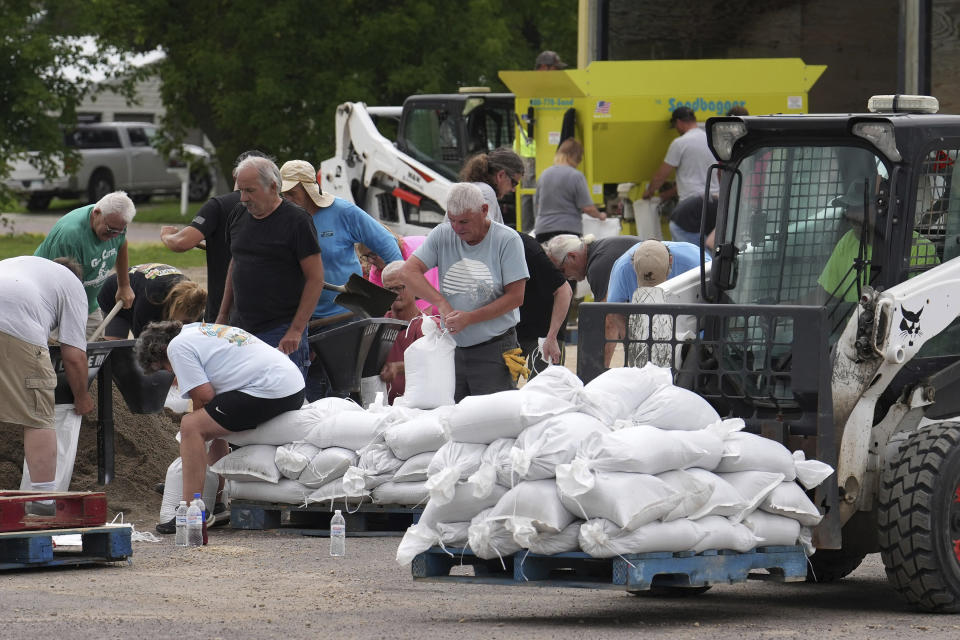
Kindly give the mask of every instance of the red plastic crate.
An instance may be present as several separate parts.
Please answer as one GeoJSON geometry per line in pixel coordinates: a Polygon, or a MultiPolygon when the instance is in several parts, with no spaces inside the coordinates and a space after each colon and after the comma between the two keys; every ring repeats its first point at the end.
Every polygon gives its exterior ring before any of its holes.
{"type": "Polygon", "coordinates": [[[0,532],[100,526],[106,523],[107,506],[106,495],[102,492],[42,492],[20,491],[0,491],[0,532]],[[56,505],[56,514],[49,516],[42,516],[27,514],[25,508],[27,503],[36,500],[54,500],[56,505]]]}

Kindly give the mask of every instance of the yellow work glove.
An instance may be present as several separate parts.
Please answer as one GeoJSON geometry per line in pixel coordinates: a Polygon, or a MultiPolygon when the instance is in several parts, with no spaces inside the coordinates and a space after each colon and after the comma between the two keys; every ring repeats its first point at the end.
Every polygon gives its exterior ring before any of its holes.
{"type": "Polygon", "coordinates": [[[520,376],[528,377],[530,372],[526,365],[526,361],[520,348],[514,348],[503,353],[502,355],[506,365],[510,371],[513,381],[517,382],[520,376]]]}

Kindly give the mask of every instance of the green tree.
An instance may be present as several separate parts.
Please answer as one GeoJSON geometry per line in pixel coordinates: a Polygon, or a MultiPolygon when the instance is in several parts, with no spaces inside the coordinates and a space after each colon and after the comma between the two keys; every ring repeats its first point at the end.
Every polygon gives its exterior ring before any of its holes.
{"type": "Polygon", "coordinates": [[[408,94],[454,92],[458,86],[488,85],[494,90],[504,90],[496,73],[502,69],[530,69],[538,50],[550,47],[571,61],[576,50],[576,0],[541,0],[519,3],[502,0],[380,0],[279,0],[266,4],[258,0],[139,0],[90,0],[85,6],[87,28],[96,30],[104,40],[123,49],[142,53],[161,47],[167,56],[152,67],[162,80],[162,98],[167,111],[165,127],[176,140],[188,127],[200,128],[216,146],[219,165],[229,171],[235,157],[245,149],[258,148],[281,159],[304,158],[316,164],[333,152],[335,106],[345,101],[362,101],[372,104],[400,104],[408,94]]]}
{"type": "MultiPolygon", "coordinates": [[[[0,0],[0,100],[0,179],[8,176],[15,161],[26,159],[48,175],[54,175],[77,158],[76,153],[64,147],[63,128],[76,124],[76,106],[97,86],[93,79],[96,70],[107,71],[109,49],[101,48],[87,52],[79,48],[76,40],[69,38],[83,32],[75,20],[73,3],[35,0],[0,0]]],[[[14,195],[0,182],[0,203],[9,204],[14,195]]],[[[123,84],[120,90],[129,91],[131,84],[123,84]]]]}

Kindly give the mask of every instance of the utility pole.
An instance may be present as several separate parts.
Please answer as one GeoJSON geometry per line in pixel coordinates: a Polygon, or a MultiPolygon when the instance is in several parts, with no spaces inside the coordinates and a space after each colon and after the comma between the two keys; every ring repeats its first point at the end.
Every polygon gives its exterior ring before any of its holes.
{"type": "Polygon", "coordinates": [[[927,95],[931,95],[931,26],[932,0],[901,0],[898,41],[898,72],[897,93],[927,95]]]}

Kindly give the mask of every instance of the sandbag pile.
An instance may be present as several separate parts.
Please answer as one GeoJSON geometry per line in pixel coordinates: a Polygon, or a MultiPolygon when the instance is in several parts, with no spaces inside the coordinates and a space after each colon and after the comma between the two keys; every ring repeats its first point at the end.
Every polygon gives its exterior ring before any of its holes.
{"type": "Polygon", "coordinates": [[[432,546],[467,546],[480,558],[502,557],[523,549],[545,554],[581,550],[598,558],[630,553],[696,551],[725,548],[742,552],[764,546],[809,544],[809,529],[823,517],[805,493],[834,472],[828,465],[793,454],[777,442],[742,431],[744,424],[740,419],[723,420],[702,397],[672,384],[670,370],[649,364],[641,368],[611,368],[586,385],[564,367],[550,367],[518,391],[465,398],[444,418],[450,440],[438,451],[427,471],[430,496],[419,522],[408,529],[398,548],[397,559],[401,565],[432,546]]]}

